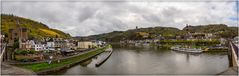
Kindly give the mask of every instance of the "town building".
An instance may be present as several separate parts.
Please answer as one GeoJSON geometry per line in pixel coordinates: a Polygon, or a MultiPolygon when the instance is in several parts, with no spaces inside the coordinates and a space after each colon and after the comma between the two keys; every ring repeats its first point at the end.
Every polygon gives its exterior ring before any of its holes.
{"type": "Polygon", "coordinates": [[[47,42],[46,47],[47,50],[54,51],[55,49],[55,42],[54,44],[53,39],[49,39],[47,42]]]}
{"type": "Polygon", "coordinates": [[[40,44],[35,44],[34,49],[36,51],[42,51],[47,50],[47,48],[45,44],[38,43],[40,44]]]}
{"type": "Polygon", "coordinates": [[[65,48],[66,46],[66,42],[64,41],[54,41],[55,46],[55,50],[61,50],[61,48],[65,48]]]}
{"type": "Polygon", "coordinates": [[[96,46],[99,47],[103,47],[104,44],[105,46],[105,42],[101,41],[95,41],[96,46]]]}
{"type": "Polygon", "coordinates": [[[90,41],[80,41],[82,42],[78,42],[78,48],[86,49],[96,47],[96,43],[94,43],[90,41]]]}
{"type": "Polygon", "coordinates": [[[183,39],[193,40],[198,39],[211,40],[217,37],[211,33],[189,33],[183,37],[185,38],[183,39]]]}
{"type": "Polygon", "coordinates": [[[19,49],[24,50],[31,50],[32,46],[31,42],[33,41],[30,40],[28,40],[24,42],[20,42],[19,45],[19,49]]]}
{"type": "Polygon", "coordinates": [[[65,40],[66,47],[70,49],[75,50],[77,49],[77,42],[73,40],[65,40]]]}

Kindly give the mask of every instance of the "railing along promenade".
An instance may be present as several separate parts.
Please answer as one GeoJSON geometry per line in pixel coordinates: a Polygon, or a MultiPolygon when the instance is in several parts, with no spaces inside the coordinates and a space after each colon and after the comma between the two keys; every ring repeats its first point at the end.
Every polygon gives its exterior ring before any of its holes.
{"type": "Polygon", "coordinates": [[[230,67],[238,67],[239,66],[238,57],[238,46],[237,46],[232,42],[230,42],[230,50],[228,51],[230,51],[229,55],[231,59],[232,60],[228,60],[232,63],[230,63],[230,67]]]}

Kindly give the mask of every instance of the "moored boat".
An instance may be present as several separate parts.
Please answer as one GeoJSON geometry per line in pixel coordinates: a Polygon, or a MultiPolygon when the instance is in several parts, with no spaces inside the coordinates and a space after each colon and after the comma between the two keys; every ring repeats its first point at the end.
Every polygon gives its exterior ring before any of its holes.
{"type": "Polygon", "coordinates": [[[182,52],[191,53],[202,53],[204,51],[202,49],[192,48],[184,48],[177,46],[173,46],[172,48],[171,46],[171,50],[182,52]]]}

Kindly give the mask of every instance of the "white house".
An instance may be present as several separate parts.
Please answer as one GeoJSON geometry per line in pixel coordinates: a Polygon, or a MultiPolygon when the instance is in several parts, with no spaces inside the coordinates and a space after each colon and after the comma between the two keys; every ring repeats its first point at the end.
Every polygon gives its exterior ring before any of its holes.
{"type": "Polygon", "coordinates": [[[44,44],[35,44],[34,49],[36,51],[40,51],[47,50],[46,47],[46,45],[44,44]]]}
{"type": "Polygon", "coordinates": [[[96,41],[95,44],[99,47],[101,47],[105,44],[107,43],[103,41],[96,41]]]}
{"type": "Polygon", "coordinates": [[[54,51],[55,49],[55,43],[53,42],[47,42],[46,47],[47,50],[51,50],[54,51]]]}

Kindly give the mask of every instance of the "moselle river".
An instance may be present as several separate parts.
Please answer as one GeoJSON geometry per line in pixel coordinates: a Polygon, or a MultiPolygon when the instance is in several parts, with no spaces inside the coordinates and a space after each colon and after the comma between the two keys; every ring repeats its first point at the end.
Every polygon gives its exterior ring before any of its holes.
{"type": "Polygon", "coordinates": [[[221,72],[222,72],[228,68],[228,58],[226,52],[216,53],[212,53],[192,54],[188,54],[169,50],[152,48],[147,48],[125,47],[121,47],[113,46],[113,52],[109,59],[102,64],[101,66],[97,67],[95,67],[96,62],[100,60],[105,53],[103,53],[97,56],[79,64],[67,69],[63,70],[53,73],[54,74],[77,75],[81,74],[82,75],[96,74],[115,75],[121,74],[132,75],[139,75],[143,74],[145,75],[166,74],[217,74],[221,72]]]}

